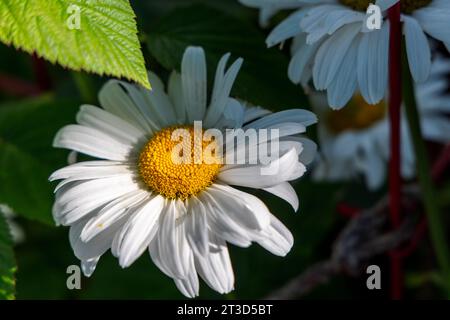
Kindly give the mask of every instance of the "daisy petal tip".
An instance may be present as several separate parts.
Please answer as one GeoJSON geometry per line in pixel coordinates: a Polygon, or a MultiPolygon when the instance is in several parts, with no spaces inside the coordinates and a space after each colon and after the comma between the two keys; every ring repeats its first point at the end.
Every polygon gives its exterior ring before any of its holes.
{"type": "Polygon", "coordinates": [[[329,103],[330,108],[335,111],[337,111],[343,108],[345,106],[343,105],[338,105],[333,103],[329,103]]]}
{"type": "Polygon", "coordinates": [[[62,130],[64,129],[60,129],[56,134],[52,142],[52,147],[57,148],[62,148],[63,146],[61,144],[61,140],[62,130]]]}
{"type": "Polygon", "coordinates": [[[95,270],[98,262],[100,258],[100,256],[87,260],[82,260],[81,263],[81,268],[83,273],[85,277],[91,277],[95,270]]]}
{"type": "Polygon", "coordinates": [[[122,269],[125,269],[131,266],[131,264],[135,261],[132,261],[127,257],[119,254],[119,264],[122,269]]]}

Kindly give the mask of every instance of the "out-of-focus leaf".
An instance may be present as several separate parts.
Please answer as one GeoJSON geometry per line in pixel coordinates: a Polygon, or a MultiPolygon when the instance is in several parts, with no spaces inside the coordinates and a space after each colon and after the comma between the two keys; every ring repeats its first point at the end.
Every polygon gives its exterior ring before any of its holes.
{"type": "Polygon", "coordinates": [[[154,0],[150,1],[130,0],[131,3],[137,15],[138,21],[138,25],[141,26],[147,27],[151,25],[153,20],[158,18],[176,8],[183,6],[188,6],[194,4],[206,4],[209,6],[241,18],[257,18],[257,11],[252,8],[247,7],[235,0],[223,0],[219,1],[203,0],[154,0]]]}
{"type": "Polygon", "coordinates": [[[1,0],[0,5],[0,41],[13,45],[30,53],[36,52],[50,61],[75,70],[83,70],[100,74],[106,74],[133,80],[150,89],[144,60],[137,35],[135,16],[128,0],[106,0],[100,1],[78,0],[61,0],[57,1],[39,0],[1,0]]]}
{"type": "Polygon", "coordinates": [[[422,273],[414,272],[410,272],[406,274],[405,279],[405,285],[408,287],[413,288],[417,288],[431,283],[432,284],[443,289],[445,288],[445,281],[439,272],[435,271],[430,271],[426,272],[420,272],[422,273]]]}
{"type": "Polygon", "coordinates": [[[444,185],[439,192],[439,195],[438,195],[440,206],[444,208],[450,206],[450,184],[446,184],[448,185],[444,185]]]}
{"type": "Polygon", "coordinates": [[[53,138],[58,129],[64,125],[73,122],[78,104],[67,101],[55,101],[50,95],[40,98],[17,103],[12,103],[0,105],[0,202],[8,204],[20,215],[46,223],[52,223],[51,210],[53,199],[53,193],[48,178],[52,171],[66,164],[67,151],[59,150],[52,147],[53,138]]]}
{"type": "Polygon", "coordinates": [[[15,278],[16,266],[14,256],[13,247],[12,249],[13,244],[8,224],[2,212],[0,212],[0,300],[5,300],[3,299],[11,300],[15,298],[15,278]]]}
{"type": "Polygon", "coordinates": [[[162,18],[150,31],[148,35],[148,47],[152,55],[168,70],[179,69],[182,56],[186,47],[190,45],[202,46],[205,50],[208,62],[208,77],[210,81],[214,78],[217,62],[224,53],[231,52],[234,58],[240,57],[244,58],[244,65],[233,88],[233,95],[258,105],[275,110],[297,107],[305,107],[306,101],[301,88],[291,83],[287,77],[288,58],[281,53],[277,48],[267,49],[264,43],[264,35],[251,25],[215,9],[200,5],[196,5],[185,8],[177,9],[162,18]]]}

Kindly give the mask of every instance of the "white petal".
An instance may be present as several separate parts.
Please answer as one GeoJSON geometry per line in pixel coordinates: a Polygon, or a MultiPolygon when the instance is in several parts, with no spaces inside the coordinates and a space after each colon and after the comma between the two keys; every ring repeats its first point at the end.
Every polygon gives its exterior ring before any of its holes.
{"type": "Polygon", "coordinates": [[[375,104],[384,98],[388,80],[388,66],[389,44],[389,22],[386,22],[380,31],[375,31],[364,33],[359,44],[357,60],[357,77],[360,91],[365,100],[370,104],[375,104]]]}
{"type": "Polygon", "coordinates": [[[183,252],[185,239],[184,228],[183,224],[178,222],[177,221],[178,215],[183,216],[185,210],[184,204],[178,201],[170,201],[160,216],[159,229],[156,237],[158,238],[159,252],[162,264],[172,277],[182,279],[186,278],[189,270],[189,266],[184,256],[185,252],[183,252]]]}
{"type": "Polygon", "coordinates": [[[149,72],[148,77],[153,87],[151,91],[140,86],[124,82],[120,82],[119,88],[125,92],[130,100],[133,107],[134,105],[134,110],[135,116],[141,117],[150,128],[150,131],[156,131],[162,128],[176,123],[176,119],[174,111],[170,101],[164,90],[164,86],[160,79],[153,73],[149,72]]]}
{"type": "Polygon", "coordinates": [[[111,228],[106,229],[91,240],[87,242],[83,242],[80,237],[81,231],[88,219],[84,219],[71,226],[69,233],[69,237],[71,245],[74,251],[75,256],[82,261],[90,262],[94,262],[96,260],[110,248],[114,235],[124,222],[124,220],[120,220],[110,227],[111,228]]]}
{"type": "Polygon", "coordinates": [[[164,127],[175,124],[176,120],[175,109],[170,100],[168,96],[165,92],[164,85],[158,76],[152,72],[148,72],[149,80],[153,87],[153,90],[148,90],[142,87],[139,87],[140,94],[142,95],[146,103],[141,108],[147,110],[149,116],[153,119],[158,119],[153,121],[158,123],[160,127],[164,127]]]}
{"type": "Polygon", "coordinates": [[[204,255],[208,253],[208,235],[207,214],[206,210],[204,206],[201,201],[194,197],[189,200],[189,205],[186,220],[186,237],[188,241],[194,252],[204,255]]]}
{"type": "Polygon", "coordinates": [[[162,210],[164,206],[164,197],[157,195],[135,210],[132,217],[129,218],[122,228],[117,234],[113,244],[114,252],[119,258],[119,263],[123,269],[131,265],[143,253],[150,243],[159,228],[157,224],[162,210]]]}
{"type": "Polygon", "coordinates": [[[335,4],[316,4],[309,9],[307,15],[301,22],[301,27],[303,31],[307,33],[311,33],[315,32],[320,29],[326,30],[329,27],[326,23],[326,19],[329,14],[337,10],[342,10],[343,7],[335,4]]]}
{"type": "Polygon", "coordinates": [[[279,10],[277,8],[271,7],[263,7],[260,9],[259,16],[259,25],[264,28],[267,27],[268,27],[270,20],[279,10]]]}
{"type": "Polygon", "coordinates": [[[265,188],[273,186],[286,181],[294,180],[303,175],[306,170],[303,164],[298,161],[298,156],[295,149],[291,149],[289,152],[277,159],[272,161],[269,165],[257,165],[233,168],[222,170],[217,177],[222,181],[228,184],[253,188],[265,188]]]}
{"type": "MultiPolygon", "coordinates": [[[[448,21],[450,13],[450,7],[448,7],[449,2],[446,2],[447,7],[445,8],[429,6],[417,10],[413,13],[413,17],[417,19],[424,31],[433,37],[445,43],[450,43],[450,30],[448,26],[448,21]]],[[[435,0],[430,4],[433,5],[436,0],[435,0]]]]}
{"type": "MultiPolygon", "coordinates": [[[[294,148],[297,155],[301,155],[303,152],[303,141],[300,141],[300,138],[288,136],[281,139],[274,145],[274,140],[266,141],[261,143],[250,141],[247,143],[241,142],[237,147],[232,150],[227,150],[225,157],[225,165],[219,170],[224,171],[238,167],[248,167],[254,165],[266,165],[271,159],[278,158],[294,148]]],[[[260,174],[265,174],[264,170],[260,170],[260,174]]],[[[306,158],[310,156],[307,154],[306,158]]],[[[309,139],[303,139],[306,141],[309,139]]],[[[301,161],[299,156],[299,160],[301,161]]]]}
{"type": "Polygon", "coordinates": [[[95,179],[83,182],[80,183],[57,194],[58,200],[62,203],[67,203],[71,201],[81,200],[86,201],[91,198],[98,197],[100,192],[109,193],[118,193],[127,188],[122,188],[126,185],[136,186],[134,179],[128,174],[115,177],[111,177],[99,179],[95,179]]]}
{"type": "Polygon", "coordinates": [[[56,221],[64,225],[69,225],[78,220],[92,211],[113,200],[130,192],[140,190],[139,185],[135,183],[131,177],[127,176],[118,176],[118,177],[90,180],[86,182],[73,182],[64,186],[57,192],[53,212],[56,221]]]}
{"type": "Polygon", "coordinates": [[[214,128],[241,128],[244,122],[244,107],[237,99],[229,98],[226,108],[225,108],[221,118],[219,120],[214,126],[214,128]]]}
{"type": "Polygon", "coordinates": [[[364,150],[365,148],[362,165],[362,169],[365,175],[367,185],[369,189],[373,190],[377,189],[381,186],[385,179],[385,172],[386,164],[378,153],[377,149],[375,149],[373,145],[370,144],[370,141],[365,143],[364,150]]]}
{"type": "Polygon", "coordinates": [[[152,133],[152,129],[156,129],[156,124],[138,109],[131,97],[128,91],[129,84],[116,80],[109,80],[102,88],[99,93],[99,99],[100,103],[105,110],[128,122],[137,128],[144,132],[152,133]]]}
{"type": "Polygon", "coordinates": [[[267,250],[276,255],[281,256],[285,256],[289,252],[293,245],[293,237],[290,231],[276,218],[272,214],[271,218],[271,222],[270,226],[255,237],[255,240],[263,247],[267,250]]]}
{"type": "Polygon", "coordinates": [[[344,58],[342,61],[340,66],[335,77],[328,88],[327,94],[328,102],[331,108],[338,109],[344,106],[352,97],[357,86],[356,63],[357,56],[358,42],[354,41],[351,45],[344,58]]]}
{"type": "MultiPolygon", "coordinates": [[[[306,130],[306,126],[297,122],[283,122],[285,123],[274,124],[266,128],[270,133],[272,129],[273,130],[278,130],[279,139],[280,138],[281,138],[301,133],[304,133],[306,130]]],[[[259,143],[262,143],[268,141],[267,139],[271,138],[271,135],[267,135],[268,138],[263,137],[258,140],[259,143]]]]}
{"type": "Polygon", "coordinates": [[[426,80],[429,75],[431,64],[431,54],[428,41],[421,27],[416,20],[403,15],[404,27],[404,31],[406,43],[406,48],[408,60],[412,76],[416,82],[421,82],[426,80]]]}
{"type": "Polygon", "coordinates": [[[49,181],[52,181],[64,179],[72,179],[72,181],[79,180],[83,180],[101,178],[109,177],[123,174],[130,173],[129,166],[121,162],[107,161],[86,161],[84,162],[79,162],[63,168],[56,171],[49,177],[49,181]]]}
{"type": "Polygon", "coordinates": [[[56,147],[69,149],[86,154],[91,156],[110,160],[125,161],[127,160],[134,146],[122,143],[107,135],[98,130],[79,125],[67,125],[58,131],[54,139],[53,146],[56,147]]]}
{"type": "Polygon", "coordinates": [[[190,260],[189,266],[190,266],[189,270],[185,279],[174,279],[174,281],[178,289],[179,289],[181,293],[187,297],[192,298],[198,296],[199,292],[199,280],[197,274],[196,268],[195,268],[193,255],[191,255],[189,260],[190,260]]]}
{"type": "Polygon", "coordinates": [[[119,118],[113,114],[103,110],[104,109],[89,105],[82,105],[77,115],[77,122],[82,125],[96,129],[124,144],[136,144],[138,141],[146,136],[147,133],[137,128],[125,121],[119,118]]]}
{"type": "Polygon", "coordinates": [[[205,113],[207,100],[207,81],[205,53],[201,47],[188,47],[184,53],[181,68],[181,75],[183,96],[189,123],[198,120],[202,120],[205,113]]]}
{"type": "Polygon", "coordinates": [[[312,63],[313,58],[316,53],[318,48],[322,43],[320,40],[312,44],[306,44],[306,40],[297,50],[290,61],[288,69],[288,73],[289,79],[293,82],[297,84],[301,82],[302,77],[304,76],[306,67],[312,63]]]}
{"type": "MultiPolygon", "coordinates": [[[[318,24],[320,20],[320,27],[318,26],[308,31],[308,35],[306,41],[308,44],[312,44],[324,38],[325,36],[334,34],[338,29],[345,25],[357,22],[360,23],[365,19],[365,14],[346,8],[338,8],[331,10],[321,17],[323,18],[314,22],[318,24]]],[[[314,19],[314,17],[310,17],[308,18],[314,19]]]]}
{"type": "Polygon", "coordinates": [[[313,70],[313,78],[316,89],[320,90],[327,89],[330,84],[333,80],[348,53],[350,47],[360,29],[360,23],[355,23],[344,26],[335,33],[321,45],[316,55],[313,70]]]}
{"type": "Polygon", "coordinates": [[[421,121],[421,125],[423,129],[423,135],[427,140],[432,141],[443,143],[448,143],[450,139],[450,122],[447,117],[440,115],[429,115],[421,121]]]}
{"type": "MultiPolygon", "coordinates": [[[[171,271],[167,268],[166,268],[164,262],[163,264],[160,252],[159,245],[160,240],[159,240],[157,235],[156,234],[151,242],[150,241],[149,248],[149,253],[151,257],[152,260],[155,264],[163,273],[172,278],[174,278],[171,271]]],[[[119,241],[115,238],[113,242],[113,248],[117,247],[116,246],[116,242],[119,241]]]]}
{"type": "Polygon", "coordinates": [[[204,120],[204,124],[206,127],[210,127],[216,123],[219,119],[223,112],[228,102],[229,95],[231,91],[232,87],[243,62],[242,58],[237,59],[225,73],[226,64],[229,58],[230,54],[226,54],[220,60],[217,68],[216,73],[210,106],[207,111],[206,116],[204,120]]]}
{"type": "Polygon", "coordinates": [[[231,218],[222,208],[217,202],[214,197],[207,192],[203,192],[199,197],[205,207],[208,218],[208,225],[214,233],[223,239],[240,247],[248,247],[251,243],[249,230],[246,229],[231,218]]]}
{"type": "Polygon", "coordinates": [[[247,124],[244,129],[250,128],[257,129],[272,127],[282,123],[293,122],[301,124],[306,127],[313,124],[317,122],[317,118],[315,114],[307,110],[301,109],[290,109],[271,114],[247,124]]]}
{"type": "Polygon", "coordinates": [[[306,9],[293,12],[290,16],[285,19],[276,27],[272,31],[266,39],[266,43],[269,48],[288,39],[300,33],[301,32],[300,23],[301,21],[307,13],[306,9]]]}
{"type": "Polygon", "coordinates": [[[295,212],[296,210],[297,212],[299,205],[299,200],[297,195],[294,189],[291,185],[291,184],[287,182],[284,182],[277,185],[262,189],[264,190],[275,195],[289,203],[293,208],[295,212]]]}
{"type": "Polygon", "coordinates": [[[101,256],[100,256],[86,260],[82,260],[81,262],[81,266],[83,273],[86,277],[90,277],[92,275],[96,268],[98,262],[101,256]]]}
{"type": "Polygon", "coordinates": [[[227,247],[225,242],[213,234],[210,233],[211,245],[208,255],[195,255],[195,262],[198,272],[204,281],[213,289],[222,294],[228,293],[234,289],[234,275],[227,247]]]}
{"type": "Polygon", "coordinates": [[[282,137],[281,142],[285,139],[287,141],[295,141],[301,143],[303,148],[302,149],[301,153],[299,155],[299,161],[304,164],[307,165],[313,162],[316,156],[317,152],[317,147],[316,143],[311,140],[310,139],[296,136],[289,136],[284,138],[283,139],[282,137]]]}
{"type": "Polygon", "coordinates": [[[128,209],[137,205],[138,205],[148,198],[148,192],[139,190],[126,194],[112,201],[106,205],[93,217],[88,221],[82,231],[80,236],[83,241],[86,242],[90,240],[105,229],[109,227],[117,221],[119,220],[127,213],[128,209]]]}
{"type": "Polygon", "coordinates": [[[261,107],[257,106],[249,106],[245,105],[244,116],[244,123],[247,123],[267,115],[271,113],[270,111],[261,107]]]}
{"type": "Polygon", "coordinates": [[[213,196],[216,202],[226,214],[230,216],[235,221],[242,226],[250,230],[257,230],[264,229],[270,222],[270,212],[265,204],[258,198],[248,193],[236,189],[226,185],[214,184],[206,191],[213,196]]]}
{"type": "Polygon", "coordinates": [[[168,90],[169,97],[174,107],[174,109],[178,123],[184,123],[186,120],[186,110],[184,101],[183,97],[183,93],[181,77],[177,72],[173,71],[171,74],[169,79],[168,90]]]}

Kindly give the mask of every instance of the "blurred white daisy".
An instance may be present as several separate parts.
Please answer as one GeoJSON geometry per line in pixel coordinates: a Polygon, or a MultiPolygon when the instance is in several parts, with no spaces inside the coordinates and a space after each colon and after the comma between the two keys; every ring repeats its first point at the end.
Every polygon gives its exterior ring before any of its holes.
{"type": "MultiPolygon", "coordinates": [[[[369,190],[379,188],[386,179],[386,167],[389,157],[389,125],[386,105],[383,101],[376,105],[368,105],[360,95],[356,95],[344,109],[338,111],[330,110],[327,106],[323,95],[313,95],[312,100],[313,106],[322,120],[319,124],[319,138],[321,150],[321,154],[314,170],[314,178],[318,180],[339,181],[354,179],[362,175],[369,190]]],[[[450,72],[450,60],[438,57],[432,65],[430,79],[424,83],[416,84],[416,95],[424,139],[440,143],[450,143],[450,94],[446,93],[449,84],[446,78],[450,72]]],[[[412,179],[415,174],[415,164],[413,148],[406,117],[402,117],[401,135],[401,166],[403,179],[412,179]]]]}
{"type": "MultiPolygon", "coordinates": [[[[368,30],[365,23],[368,17],[365,11],[374,0],[239,0],[244,4],[261,9],[260,14],[261,23],[266,25],[269,18],[279,10],[287,8],[299,8],[276,27],[269,35],[266,41],[268,46],[273,46],[281,43],[288,39],[293,38],[291,50],[292,57],[288,71],[289,78],[295,83],[307,84],[311,78],[316,89],[327,91],[328,104],[333,108],[342,108],[358,90],[368,104],[376,104],[385,97],[388,79],[389,23],[385,17],[380,30],[368,30]]],[[[401,5],[403,26],[410,69],[415,80],[420,82],[427,79],[431,61],[428,40],[423,31],[435,38],[442,41],[449,47],[450,39],[450,0],[402,0],[401,5]]],[[[399,0],[379,0],[375,3],[380,6],[383,13],[399,0]]]]}
{"type": "Polygon", "coordinates": [[[17,244],[23,243],[25,240],[25,233],[22,227],[14,219],[18,216],[17,215],[13,210],[12,208],[5,204],[0,203],[0,214],[3,214],[6,219],[7,223],[8,223],[12,238],[14,243],[17,244]]]}
{"type": "MultiPolygon", "coordinates": [[[[145,250],[149,251],[152,260],[165,274],[173,278],[180,291],[189,298],[198,295],[199,285],[198,274],[212,288],[221,293],[230,292],[234,286],[234,277],[226,242],[245,248],[255,241],[275,255],[285,256],[293,245],[292,235],[257,197],[229,185],[262,189],[287,201],[297,210],[298,198],[289,181],[299,178],[305,171],[305,164],[314,159],[315,144],[299,136],[310,125],[316,122],[316,116],[307,110],[294,109],[273,114],[259,107],[248,107],[228,96],[243,60],[239,58],[226,70],[229,54],[224,55],[218,65],[211,97],[207,108],[207,87],[206,64],[203,48],[189,47],[184,53],[180,74],[173,72],[169,80],[167,95],[161,80],[155,75],[149,73],[152,91],[116,80],[108,82],[100,92],[99,99],[103,109],[88,105],[82,106],[77,116],[78,125],[69,125],[60,130],[55,138],[54,145],[105,160],[79,162],[52,173],[50,180],[62,180],[57,186],[53,215],[58,224],[70,226],[70,240],[76,256],[80,259],[84,273],[88,276],[92,274],[100,257],[109,249],[123,267],[129,267],[145,250]],[[170,156],[176,143],[170,135],[178,128],[185,128],[192,137],[194,120],[202,120],[204,128],[241,128],[246,129],[277,128],[280,134],[280,156],[270,163],[279,165],[281,175],[261,175],[262,165],[232,165],[208,162],[175,164],[170,156]]],[[[247,145],[242,144],[227,152],[246,152],[247,145]]],[[[259,145],[270,143],[261,140],[259,145]]]]}
{"type": "MultiPolygon", "coordinates": [[[[412,76],[416,82],[422,82],[426,80],[430,74],[431,60],[430,45],[425,33],[434,38],[444,43],[448,50],[450,50],[450,1],[446,0],[401,0],[400,4],[402,13],[401,17],[403,24],[403,32],[405,37],[405,41],[408,61],[412,76]]],[[[400,0],[395,1],[397,4],[400,0]]]]}

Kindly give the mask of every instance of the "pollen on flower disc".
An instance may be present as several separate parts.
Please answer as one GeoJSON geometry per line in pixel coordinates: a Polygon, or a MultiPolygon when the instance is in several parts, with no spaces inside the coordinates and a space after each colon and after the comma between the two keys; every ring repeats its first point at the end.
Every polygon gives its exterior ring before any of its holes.
{"type": "Polygon", "coordinates": [[[140,154],[138,164],[140,175],[147,186],[152,190],[170,199],[179,199],[184,200],[192,196],[197,194],[212,184],[216,177],[222,165],[217,148],[214,141],[203,141],[203,131],[196,132],[193,126],[173,126],[161,130],[154,135],[143,148],[140,154]],[[177,131],[185,135],[173,135],[177,131]]]}

